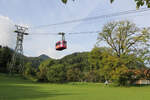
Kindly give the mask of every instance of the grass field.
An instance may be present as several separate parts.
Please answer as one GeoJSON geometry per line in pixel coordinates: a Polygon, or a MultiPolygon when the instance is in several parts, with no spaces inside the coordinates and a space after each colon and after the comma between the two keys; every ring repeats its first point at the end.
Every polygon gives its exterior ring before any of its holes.
{"type": "Polygon", "coordinates": [[[34,83],[27,80],[24,80],[18,77],[16,78],[11,78],[3,74],[0,74],[0,100],[150,100],[150,88],[149,86],[141,87],[132,87],[128,88],[124,87],[105,87],[101,84],[83,83],[78,83],[60,84],[52,84],[34,83]]]}

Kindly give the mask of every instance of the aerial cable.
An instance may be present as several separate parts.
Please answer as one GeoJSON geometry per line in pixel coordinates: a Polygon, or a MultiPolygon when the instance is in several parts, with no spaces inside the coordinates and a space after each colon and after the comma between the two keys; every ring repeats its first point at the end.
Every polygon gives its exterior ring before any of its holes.
{"type": "Polygon", "coordinates": [[[87,31],[85,32],[80,32],[68,33],[69,35],[76,34],[89,34],[96,33],[100,33],[102,31],[87,31]]]}
{"type": "Polygon", "coordinates": [[[58,33],[50,33],[46,32],[48,33],[32,33],[29,35],[58,35],[58,33]]]}
{"type": "MultiPolygon", "coordinates": [[[[79,34],[89,34],[96,33],[100,33],[102,31],[84,31],[82,32],[65,32],[67,36],[68,35],[79,34]]],[[[58,33],[51,33],[48,32],[44,33],[30,33],[30,35],[58,35],[58,33]]]]}
{"type": "Polygon", "coordinates": [[[29,27],[32,28],[39,28],[46,27],[55,26],[67,24],[75,23],[83,21],[86,21],[100,19],[110,17],[118,16],[130,14],[143,12],[150,11],[150,8],[143,8],[139,10],[131,10],[119,12],[105,15],[98,16],[85,18],[73,20],[61,22],[60,23],[56,23],[47,25],[41,25],[33,27],[29,27]]]}

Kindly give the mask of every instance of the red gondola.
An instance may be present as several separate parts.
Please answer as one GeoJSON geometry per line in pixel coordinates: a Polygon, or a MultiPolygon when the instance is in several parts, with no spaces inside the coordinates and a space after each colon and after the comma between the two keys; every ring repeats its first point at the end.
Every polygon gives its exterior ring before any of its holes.
{"type": "Polygon", "coordinates": [[[56,45],[56,50],[61,51],[67,48],[67,41],[65,41],[65,36],[64,38],[65,33],[59,33],[59,35],[62,35],[62,40],[57,42],[56,45]]]}

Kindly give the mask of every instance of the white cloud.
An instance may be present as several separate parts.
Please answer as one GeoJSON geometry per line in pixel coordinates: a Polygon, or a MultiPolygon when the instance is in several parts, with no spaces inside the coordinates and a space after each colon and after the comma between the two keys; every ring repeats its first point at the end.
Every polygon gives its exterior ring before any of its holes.
{"type": "Polygon", "coordinates": [[[16,35],[13,31],[14,31],[14,27],[13,23],[9,18],[4,16],[0,16],[0,45],[4,46],[8,46],[9,47],[14,48],[15,45],[16,35]]]}

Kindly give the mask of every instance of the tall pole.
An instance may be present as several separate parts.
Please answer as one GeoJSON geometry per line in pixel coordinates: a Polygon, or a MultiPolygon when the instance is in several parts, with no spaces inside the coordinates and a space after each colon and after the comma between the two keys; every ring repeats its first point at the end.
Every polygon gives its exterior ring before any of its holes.
{"type": "Polygon", "coordinates": [[[12,57],[12,59],[9,65],[9,70],[11,74],[17,72],[22,73],[24,68],[24,63],[23,48],[23,43],[24,35],[28,35],[30,34],[24,32],[29,28],[27,28],[22,26],[16,25],[15,24],[16,30],[14,31],[17,35],[17,38],[16,45],[14,53],[12,57]]]}

